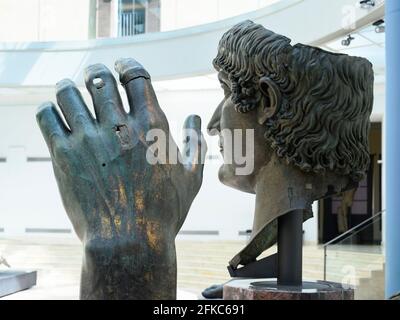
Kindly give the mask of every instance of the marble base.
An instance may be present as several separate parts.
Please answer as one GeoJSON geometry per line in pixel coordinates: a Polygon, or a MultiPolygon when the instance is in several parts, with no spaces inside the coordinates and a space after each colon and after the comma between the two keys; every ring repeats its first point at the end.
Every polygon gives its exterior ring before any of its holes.
{"type": "Polygon", "coordinates": [[[36,285],[37,275],[37,271],[32,271],[28,272],[24,271],[7,270],[5,271],[0,271],[0,298],[29,288],[36,285]]]}
{"type": "Polygon", "coordinates": [[[303,282],[302,287],[278,286],[276,279],[240,279],[231,281],[224,285],[223,290],[223,299],[226,300],[354,300],[354,288],[344,288],[341,284],[337,283],[323,281],[309,282],[303,282]]]}

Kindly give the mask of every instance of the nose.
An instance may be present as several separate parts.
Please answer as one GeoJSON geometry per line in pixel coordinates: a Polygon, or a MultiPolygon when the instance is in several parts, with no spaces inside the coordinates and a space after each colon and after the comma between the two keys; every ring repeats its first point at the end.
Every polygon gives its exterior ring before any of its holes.
{"type": "Polygon", "coordinates": [[[207,127],[207,131],[210,136],[213,136],[218,135],[221,130],[220,127],[220,123],[222,107],[224,103],[224,101],[222,101],[218,106],[215,111],[212,117],[209,122],[207,127]]]}

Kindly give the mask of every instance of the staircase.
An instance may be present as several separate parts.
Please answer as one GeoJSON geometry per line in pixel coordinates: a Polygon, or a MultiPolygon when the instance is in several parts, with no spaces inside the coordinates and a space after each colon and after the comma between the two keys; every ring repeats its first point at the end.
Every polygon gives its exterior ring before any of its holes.
{"type": "Polygon", "coordinates": [[[384,299],[384,259],[383,255],[379,253],[354,252],[348,252],[340,250],[333,252],[329,252],[328,259],[329,268],[327,270],[327,280],[351,285],[355,287],[355,300],[380,300],[384,299]]]}
{"type": "Polygon", "coordinates": [[[324,255],[325,259],[324,264],[324,275],[326,280],[352,285],[355,289],[355,300],[377,300],[384,299],[384,258],[381,245],[358,245],[360,236],[362,232],[370,230],[370,231],[381,228],[382,222],[382,214],[384,210],[373,215],[359,224],[336,237],[323,245],[324,255]]]}
{"type": "Polygon", "coordinates": [[[372,270],[370,276],[366,278],[360,278],[357,286],[355,292],[355,300],[385,300],[385,290],[384,286],[385,280],[385,271],[384,273],[385,267],[383,263],[382,269],[378,270],[372,270]]]}
{"type": "MultiPolygon", "coordinates": [[[[197,294],[212,284],[218,284],[226,282],[230,278],[226,267],[230,259],[245,246],[245,241],[177,241],[178,277],[178,288],[197,294]]],[[[343,246],[329,252],[328,259],[329,267],[327,271],[327,280],[355,286],[355,300],[366,300],[384,299],[384,258],[377,247],[355,246],[351,247],[343,246]]],[[[323,280],[324,253],[322,247],[313,245],[305,245],[303,249],[303,279],[308,280],[323,280]]],[[[277,252],[275,246],[262,255],[261,257],[277,252]]]]}
{"type": "Polygon", "coordinates": [[[185,290],[198,294],[206,288],[213,284],[218,284],[226,282],[230,278],[227,270],[227,266],[230,259],[244,247],[245,242],[239,241],[176,241],[177,250],[178,272],[178,287],[185,290]]]}
{"type": "MultiPolygon", "coordinates": [[[[245,246],[245,241],[176,241],[177,250],[178,270],[178,287],[192,292],[198,294],[210,285],[223,283],[230,279],[227,267],[229,260],[245,246]]],[[[306,245],[303,249],[303,277],[307,280],[319,280],[323,279],[323,251],[320,247],[313,245],[306,245]]],[[[270,255],[276,252],[276,245],[262,254],[259,258],[270,255]]]]}

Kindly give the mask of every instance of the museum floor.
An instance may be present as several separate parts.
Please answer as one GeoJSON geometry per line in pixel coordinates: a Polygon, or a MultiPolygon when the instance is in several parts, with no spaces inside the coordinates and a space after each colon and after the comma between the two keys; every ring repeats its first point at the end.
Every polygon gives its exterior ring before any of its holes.
{"type": "MultiPolygon", "coordinates": [[[[13,269],[38,270],[38,282],[37,286],[29,290],[5,297],[2,299],[77,299],[79,292],[79,283],[81,259],[81,249],[80,244],[76,239],[59,237],[49,238],[36,237],[32,238],[0,239],[0,255],[4,256],[13,269]]],[[[243,247],[245,241],[195,241],[177,240],[178,268],[178,299],[195,299],[204,288],[212,284],[221,283],[227,280],[226,264],[229,259],[243,247]]],[[[349,247],[328,251],[328,272],[330,280],[343,281],[353,271],[356,276],[355,284],[360,284],[367,288],[360,293],[356,293],[356,297],[378,298],[382,295],[383,285],[383,258],[380,252],[380,247],[364,247],[355,249],[349,247]],[[377,292],[371,292],[372,287],[377,292]],[[375,279],[370,280],[373,274],[375,279]]],[[[304,278],[311,280],[323,279],[323,251],[321,247],[307,244],[304,248],[303,270],[304,278]]],[[[6,267],[0,266],[0,272],[6,267]]],[[[276,249],[272,248],[270,252],[276,249]]]]}

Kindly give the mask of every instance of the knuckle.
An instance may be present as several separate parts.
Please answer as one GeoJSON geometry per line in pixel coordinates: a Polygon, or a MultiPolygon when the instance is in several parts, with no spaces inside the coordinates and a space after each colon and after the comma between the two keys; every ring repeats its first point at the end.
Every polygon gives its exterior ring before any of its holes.
{"type": "Polygon", "coordinates": [[[51,142],[51,146],[54,158],[57,159],[62,159],[66,158],[69,154],[71,149],[61,138],[57,136],[53,136],[51,142]]]}
{"type": "Polygon", "coordinates": [[[86,130],[84,134],[81,137],[81,142],[83,146],[88,147],[92,146],[97,137],[97,135],[95,131],[93,130],[86,130]]]}
{"type": "Polygon", "coordinates": [[[79,128],[83,128],[84,129],[88,126],[88,122],[87,117],[82,111],[77,111],[73,116],[73,118],[72,123],[73,123],[75,127],[79,128]]]}

